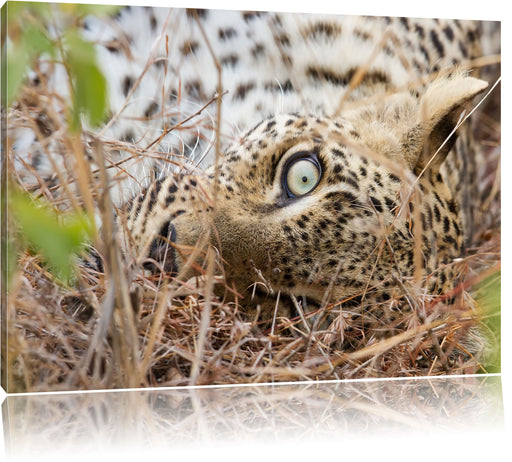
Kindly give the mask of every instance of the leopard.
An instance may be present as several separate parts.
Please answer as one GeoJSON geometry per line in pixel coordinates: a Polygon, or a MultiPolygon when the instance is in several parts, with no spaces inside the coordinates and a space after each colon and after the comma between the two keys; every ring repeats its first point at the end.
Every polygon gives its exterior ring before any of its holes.
{"type": "MultiPolygon", "coordinates": [[[[382,114],[354,114],[354,118],[333,120],[326,117],[283,114],[266,119],[225,152],[217,171],[210,169],[203,175],[172,175],[155,182],[132,203],[127,224],[128,235],[138,255],[147,255],[150,267],[161,265],[163,272],[188,279],[195,273],[189,261],[191,251],[211,244],[218,250],[224,263],[224,277],[247,297],[255,285],[263,285],[263,290],[256,289],[256,294],[285,294],[325,303],[371,293],[365,303],[380,303],[392,299],[393,277],[410,278],[415,275],[416,265],[425,275],[425,282],[432,293],[442,293],[453,286],[454,276],[452,264],[464,251],[463,225],[459,207],[446,183],[442,165],[450,148],[440,149],[446,130],[446,121],[451,118],[450,132],[454,128],[462,105],[487,86],[481,81],[459,76],[426,94],[422,109],[411,104],[409,120],[394,121],[398,126],[385,125],[384,138],[377,138],[373,118],[382,114]],[[443,105],[430,107],[436,120],[423,125],[421,112],[431,97],[443,105]],[[414,180],[403,172],[412,172],[418,175],[414,180]],[[435,162],[429,162],[435,152],[438,156],[435,162]],[[431,146],[425,155],[425,142],[431,146]],[[421,236],[419,249],[415,236],[421,236]],[[455,88],[463,92],[456,96],[455,88]],[[360,139],[367,142],[361,148],[360,139]]],[[[271,297],[264,316],[269,319],[274,309],[275,299],[271,297]]],[[[262,307],[266,303],[253,293],[251,302],[262,307]]],[[[282,304],[277,314],[290,316],[282,304]]],[[[396,105],[386,109],[395,113],[396,105]]],[[[404,101],[400,98],[400,108],[404,109],[404,101]]]]}
{"type": "MultiPolygon", "coordinates": [[[[244,320],[258,321],[259,330],[280,318],[288,326],[293,319],[306,331],[336,332],[340,350],[348,349],[347,336],[356,326],[367,338],[392,335],[411,309],[428,319],[428,307],[442,305],[442,316],[450,311],[460,281],[459,270],[473,242],[476,224],[486,220],[483,205],[490,189],[484,178],[486,159],[477,117],[483,103],[498,83],[499,23],[463,20],[140,7],[124,7],[112,18],[86,17],[82,24],[84,37],[93,42],[109,87],[109,119],[93,139],[128,141],[148,156],[134,163],[117,144],[111,153],[111,166],[122,166],[110,178],[110,191],[117,214],[118,241],[126,268],[141,268],[159,283],[188,286],[209,273],[213,282],[212,297],[237,306],[244,320]]],[[[14,144],[14,151],[32,156],[22,164],[37,167],[44,184],[54,180],[54,165],[42,164],[42,141],[25,130],[14,144]]],[[[44,84],[59,92],[58,77],[42,67],[31,84],[44,84]]],[[[465,346],[465,354],[476,355],[479,346],[465,346]]]]}
{"type": "MultiPolygon", "coordinates": [[[[342,300],[361,306],[383,305],[405,289],[395,281],[406,280],[417,292],[448,294],[457,281],[454,265],[471,241],[475,195],[462,177],[475,174],[458,153],[471,156],[470,138],[458,124],[472,102],[489,84],[463,69],[463,63],[482,55],[478,23],[400,18],[305,17],[243,12],[241,30],[220,25],[210,33],[219,37],[211,46],[237,41],[238,53],[227,54],[222,47],[214,50],[223,68],[223,83],[235,92],[222,99],[223,110],[236,118],[239,128],[248,126],[246,114],[257,114],[262,120],[219,154],[215,164],[201,174],[174,173],[156,181],[128,206],[126,245],[134,255],[145,258],[146,268],[158,268],[171,277],[187,280],[197,273],[197,264],[203,265],[207,246],[216,249],[223,278],[240,297],[246,314],[257,312],[264,319],[295,314],[342,300]],[[250,39],[247,50],[238,38],[251,36],[263,23],[270,24],[274,47],[250,39]],[[273,65],[271,75],[276,81],[259,72],[262,56],[273,65]],[[282,101],[276,114],[272,95],[277,93],[282,101]],[[286,296],[295,299],[291,306],[282,301],[286,296]],[[239,78],[233,86],[231,71],[239,78]],[[426,83],[420,78],[434,75],[426,83]],[[350,51],[357,45],[357,57],[350,51]],[[310,54],[319,61],[312,64],[310,54]]],[[[203,11],[183,12],[193,23],[199,18],[209,33],[211,23],[221,25],[226,13],[203,11]]],[[[192,93],[212,95],[216,83],[184,80],[182,85],[192,93]]],[[[201,37],[188,36],[179,49],[199,55],[201,37]]],[[[179,70],[185,76],[189,72],[185,58],[179,70]]]]}

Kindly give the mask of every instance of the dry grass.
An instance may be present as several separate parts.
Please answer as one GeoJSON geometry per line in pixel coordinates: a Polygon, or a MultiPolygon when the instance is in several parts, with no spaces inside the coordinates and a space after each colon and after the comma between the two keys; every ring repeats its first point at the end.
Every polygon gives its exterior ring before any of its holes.
{"type": "MultiPolygon", "coordinates": [[[[4,308],[7,342],[4,348],[5,386],[9,392],[268,382],[474,373],[486,370],[483,338],[494,335],[485,326],[486,312],[475,299],[477,286],[490,278],[499,278],[500,244],[499,123],[496,118],[499,99],[491,103],[480,117],[485,136],[493,141],[486,148],[487,164],[482,176],[486,183],[484,211],[473,247],[466,256],[455,263],[461,282],[451,293],[436,297],[410,293],[397,281],[403,292],[380,306],[368,306],[356,316],[343,301],[321,308],[335,320],[328,328],[310,329],[304,321],[311,313],[291,319],[277,317],[270,326],[259,319],[246,319],[238,303],[226,303],[212,295],[213,285],[223,283],[213,277],[213,262],[206,268],[204,277],[182,283],[171,281],[160,284],[139,269],[125,266],[116,241],[117,227],[108,191],[107,170],[159,154],[155,151],[124,143],[101,140],[84,133],[80,138],[67,132],[61,114],[52,112],[48,103],[55,95],[44,92],[44,86],[36,92],[28,86],[8,116],[10,127],[27,125],[34,129],[42,146],[48,148],[57,145],[70,155],[63,168],[55,165],[55,180],[49,183],[33,172],[37,182],[29,186],[13,169],[15,159],[9,159],[10,177],[27,190],[45,198],[60,210],[86,209],[99,211],[103,225],[102,234],[93,243],[103,258],[107,272],[96,272],[82,262],[75,285],[68,286],[60,282],[47,270],[40,257],[27,251],[20,252],[4,308]],[[109,163],[110,154],[120,148],[131,156],[120,165],[109,163]],[[89,163],[88,154],[95,159],[94,167],[89,163]]],[[[14,152],[7,146],[8,156],[14,152]]]]}

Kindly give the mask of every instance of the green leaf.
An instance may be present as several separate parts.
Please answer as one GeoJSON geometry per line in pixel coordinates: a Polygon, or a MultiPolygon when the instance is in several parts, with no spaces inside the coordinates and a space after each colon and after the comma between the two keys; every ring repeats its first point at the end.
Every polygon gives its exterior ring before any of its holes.
{"type": "Polygon", "coordinates": [[[26,73],[36,56],[46,53],[51,57],[56,55],[55,44],[48,37],[40,25],[32,21],[32,24],[27,24],[22,27],[17,27],[18,35],[16,40],[8,43],[2,55],[2,66],[6,66],[7,76],[7,81],[6,92],[4,104],[10,105],[17,94],[24,80],[26,73]]]}
{"type": "Polygon", "coordinates": [[[55,272],[56,276],[65,282],[69,282],[72,272],[74,261],[86,242],[90,239],[93,233],[92,220],[85,213],[70,213],[65,215],[59,214],[48,205],[41,201],[36,204],[31,197],[26,194],[15,192],[10,194],[9,201],[9,208],[12,215],[19,226],[22,235],[36,251],[41,253],[45,260],[55,272]]]}
{"type": "Polygon", "coordinates": [[[14,47],[8,47],[11,48],[2,54],[2,66],[5,66],[7,74],[6,90],[5,101],[1,101],[5,106],[9,106],[17,94],[23,82],[25,74],[30,63],[31,57],[26,48],[24,42],[18,46],[14,47]]]}
{"type": "Polygon", "coordinates": [[[55,57],[56,53],[55,44],[46,34],[40,27],[35,26],[25,28],[23,32],[23,37],[25,44],[25,46],[29,54],[33,55],[46,53],[52,57],[55,57]]]}
{"type": "Polygon", "coordinates": [[[486,354],[483,362],[485,372],[492,373],[497,373],[501,372],[501,272],[500,271],[490,276],[480,283],[476,293],[476,299],[480,308],[484,324],[487,328],[488,343],[493,346],[486,354]]]}
{"type": "Polygon", "coordinates": [[[66,51],[65,61],[67,62],[74,89],[71,128],[75,131],[79,130],[80,126],[80,115],[84,114],[92,127],[97,126],[103,121],[106,111],[107,90],[106,81],[97,64],[95,50],[93,44],[82,39],[75,30],[69,29],[65,36],[66,51]]]}

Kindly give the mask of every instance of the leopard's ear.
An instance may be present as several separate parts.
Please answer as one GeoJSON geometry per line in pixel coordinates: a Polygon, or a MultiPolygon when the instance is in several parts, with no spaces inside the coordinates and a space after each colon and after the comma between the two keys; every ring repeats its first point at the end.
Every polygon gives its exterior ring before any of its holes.
{"type": "Polygon", "coordinates": [[[432,83],[420,99],[415,124],[405,133],[403,144],[411,163],[414,173],[418,174],[427,166],[432,169],[438,170],[455,143],[456,135],[455,131],[463,113],[473,98],[487,88],[488,82],[471,77],[460,75],[455,77],[440,79],[432,83]]]}

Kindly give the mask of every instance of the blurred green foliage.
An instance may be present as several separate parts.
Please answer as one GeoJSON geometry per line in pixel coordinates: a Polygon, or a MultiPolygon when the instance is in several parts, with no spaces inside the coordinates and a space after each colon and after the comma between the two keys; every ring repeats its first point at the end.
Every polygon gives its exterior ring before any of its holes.
{"type": "MultiPolygon", "coordinates": [[[[68,78],[70,98],[68,109],[68,128],[72,133],[80,134],[83,116],[91,127],[96,127],[102,122],[106,113],[107,97],[106,81],[98,65],[94,44],[85,40],[80,33],[85,15],[104,16],[116,13],[121,6],[66,4],[10,1],[2,8],[2,67],[5,71],[6,84],[2,93],[2,106],[6,108],[13,104],[20,95],[29,70],[35,68],[37,60],[52,61],[58,65],[64,65],[68,78]]],[[[73,265],[84,244],[93,237],[94,225],[92,218],[83,212],[58,212],[47,202],[35,199],[30,195],[9,185],[8,210],[17,230],[14,241],[9,240],[9,261],[14,258],[14,245],[19,250],[28,248],[42,256],[54,276],[68,284],[73,278],[73,265]]],[[[7,267],[13,268],[12,260],[7,267]]]]}
{"type": "Polygon", "coordinates": [[[86,42],[81,38],[76,30],[72,29],[65,32],[64,40],[67,46],[67,52],[66,61],[69,73],[73,82],[73,105],[70,123],[73,131],[77,131],[80,126],[80,117],[82,113],[86,115],[90,124],[97,127],[102,121],[105,113],[106,101],[106,82],[104,77],[96,63],[94,46],[90,43],[86,42]]]}
{"type": "Polygon", "coordinates": [[[80,121],[82,113],[92,127],[98,126],[102,121],[106,111],[107,93],[106,81],[97,63],[94,44],[83,39],[78,26],[83,17],[89,14],[97,16],[110,15],[119,10],[120,6],[37,3],[33,2],[8,2],[6,6],[7,10],[7,39],[2,42],[2,64],[7,71],[7,80],[6,91],[2,98],[2,105],[7,108],[16,99],[22,86],[28,70],[38,58],[52,59],[65,65],[69,77],[71,94],[71,102],[69,122],[72,131],[77,132],[81,127],[80,121]]]}
{"type": "Polygon", "coordinates": [[[478,304],[483,322],[487,329],[487,335],[489,342],[492,347],[486,354],[483,365],[486,373],[501,373],[501,272],[497,271],[496,273],[489,276],[478,285],[476,292],[476,300],[478,304]]]}
{"type": "Polygon", "coordinates": [[[19,234],[18,246],[20,242],[24,248],[28,247],[42,256],[54,275],[64,283],[70,283],[73,278],[73,269],[75,261],[85,243],[92,239],[94,231],[94,225],[91,218],[83,212],[75,212],[59,213],[43,200],[36,201],[29,195],[16,189],[11,189],[8,200],[8,205],[10,214],[17,226],[19,234]]]}

